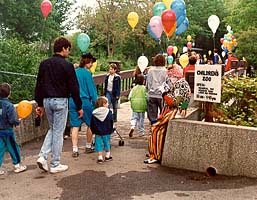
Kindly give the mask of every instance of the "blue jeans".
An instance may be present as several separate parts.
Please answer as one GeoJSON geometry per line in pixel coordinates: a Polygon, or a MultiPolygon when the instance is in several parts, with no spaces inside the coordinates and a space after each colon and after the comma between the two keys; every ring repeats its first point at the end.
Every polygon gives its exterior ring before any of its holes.
{"type": "Polygon", "coordinates": [[[48,155],[51,151],[51,167],[55,167],[59,165],[62,151],[63,143],[63,134],[66,126],[68,111],[68,98],[44,98],[43,102],[45,110],[45,113],[47,117],[49,125],[49,129],[46,136],[43,144],[40,151],[39,156],[44,157],[47,161],[48,155]]]}
{"type": "Polygon", "coordinates": [[[142,134],[144,134],[144,124],[145,112],[133,112],[132,115],[131,122],[130,120],[131,124],[131,128],[133,128],[134,129],[137,125],[138,124],[139,133],[142,134]]]}
{"type": "Polygon", "coordinates": [[[113,96],[112,93],[107,91],[106,96],[108,100],[109,106],[113,105],[112,106],[113,110],[113,119],[115,123],[117,120],[117,111],[118,103],[118,99],[115,99],[117,98],[113,96]]]}

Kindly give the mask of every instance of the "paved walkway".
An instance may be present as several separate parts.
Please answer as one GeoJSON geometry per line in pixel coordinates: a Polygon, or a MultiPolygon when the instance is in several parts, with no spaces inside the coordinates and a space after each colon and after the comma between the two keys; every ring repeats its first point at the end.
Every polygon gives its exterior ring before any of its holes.
{"type": "MultiPolygon", "coordinates": [[[[146,200],[150,199],[163,200],[171,199],[176,200],[240,200],[244,199],[249,200],[257,200],[257,179],[251,179],[243,177],[228,177],[218,175],[214,177],[208,177],[204,174],[200,173],[177,169],[166,168],[156,164],[147,165],[143,163],[147,149],[147,136],[141,137],[128,138],[128,134],[130,127],[129,121],[131,113],[129,103],[123,103],[118,111],[118,118],[117,129],[125,141],[125,146],[118,146],[119,138],[116,134],[112,136],[112,149],[113,161],[100,164],[96,164],[96,154],[84,154],[85,134],[83,127],[80,133],[80,155],[77,159],[71,158],[71,138],[65,139],[62,157],[62,162],[69,165],[69,171],[57,174],[42,173],[37,167],[36,163],[37,155],[42,144],[42,140],[32,142],[27,144],[22,147],[22,153],[25,163],[28,167],[28,171],[18,174],[14,174],[9,156],[6,157],[3,167],[8,172],[4,175],[0,176],[0,200],[47,200],[51,199],[72,200],[82,199],[97,200],[146,200]]],[[[146,131],[149,128],[148,121],[145,121],[146,131]]]]}

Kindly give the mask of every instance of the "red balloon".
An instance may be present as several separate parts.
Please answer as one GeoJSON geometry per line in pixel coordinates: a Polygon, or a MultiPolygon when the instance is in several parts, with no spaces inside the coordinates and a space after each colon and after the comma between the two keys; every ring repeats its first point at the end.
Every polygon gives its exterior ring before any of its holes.
{"type": "Polygon", "coordinates": [[[41,11],[43,15],[44,18],[46,19],[49,14],[52,10],[52,5],[50,1],[48,0],[43,0],[43,2],[41,4],[41,11]]]}
{"type": "Polygon", "coordinates": [[[173,52],[173,47],[172,46],[168,46],[167,49],[168,56],[169,54],[170,56],[173,52]]]}
{"type": "Polygon", "coordinates": [[[192,49],[192,43],[190,42],[187,43],[187,48],[190,49],[192,49]]]}
{"type": "Polygon", "coordinates": [[[170,10],[167,10],[162,13],[161,18],[163,26],[164,31],[166,34],[168,38],[175,32],[176,28],[176,13],[174,11],[170,10]]]}

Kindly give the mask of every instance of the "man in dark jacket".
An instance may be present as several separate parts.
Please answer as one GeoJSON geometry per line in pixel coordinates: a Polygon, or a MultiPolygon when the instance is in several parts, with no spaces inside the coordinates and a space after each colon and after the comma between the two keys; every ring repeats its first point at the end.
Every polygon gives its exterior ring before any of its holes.
{"type": "Polygon", "coordinates": [[[69,167],[66,165],[62,165],[60,161],[63,144],[63,134],[66,125],[68,112],[68,98],[71,96],[76,104],[80,119],[83,115],[83,111],[81,108],[82,103],[80,98],[78,81],[77,81],[74,68],[72,64],[64,59],[69,55],[71,44],[66,38],[60,37],[55,40],[54,45],[54,50],[55,54],[51,57],[45,60],[40,63],[35,92],[35,99],[38,105],[36,109],[36,114],[41,117],[45,111],[50,127],[48,131],[43,144],[41,148],[37,162],[39,168],[45,171],[48,171],[48,165],[47,163],[48,155],[51,151],[50,173],[56,173],[66,171],[69,167]]]}

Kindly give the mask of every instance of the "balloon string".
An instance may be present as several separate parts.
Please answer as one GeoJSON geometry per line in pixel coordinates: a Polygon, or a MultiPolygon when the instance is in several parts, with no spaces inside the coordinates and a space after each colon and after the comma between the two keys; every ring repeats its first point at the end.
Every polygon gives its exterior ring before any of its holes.
{"type": "Polygon", "coordinates": [[[46,18],[44,18],[44,21],[42,31],[41,44],[41,50],[43,48],[43,44],[44,34],[46,23],[46,18]]]}

